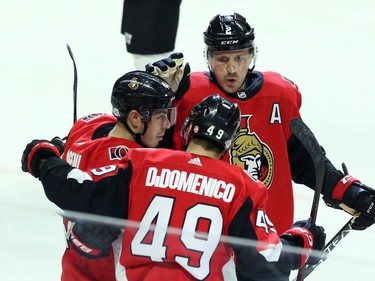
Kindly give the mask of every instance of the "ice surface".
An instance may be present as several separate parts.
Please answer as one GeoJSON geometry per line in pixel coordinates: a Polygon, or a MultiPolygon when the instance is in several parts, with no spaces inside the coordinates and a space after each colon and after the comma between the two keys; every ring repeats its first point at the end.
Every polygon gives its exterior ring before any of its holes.
{"type": "MultiPolygon", "coordinates": [[[[58,1],[54,0],[13,1],[0,0],[0,66],[1,72],[0,95],[1,109],[4,119],[1,137],[0,154],[1,197],[0,202],[0,274],[2,280],[60,280],[61,256],[65,247],[61,219],[56,213],[58,209],[46,199],[39,182],[20,170],[20,156],[27,142],[34,138],[49,138],[66,135],[73,122],[72,92],[73,78],[73,67],[65,45],[70,44],[77,62],[78,72],[78,116],[93,112],[110,112],[110,93],[114,81],[124,73],[133,69],[132,58],[126,53],[124,39],[120,32],[123,1],[73,0],[58,1]]],[[[339,166],[344,160],[351,173],[369,185],[375,188],[375,174],[373,169],[375,132],[373,96],[375,85],[374,72],[375,58],[375,3],[370,0],[357,1],[353,0],[336,1],[266,0],[262,1],[240,0],[229,1],[219,0],[183,0],[181,8],[181,15],[176,46],[176,51],[183,51],[193,70],[202,70],[206,68],[202,53],[202,33],[211,18],[217,13],[226,14],[238,12],[244,15],[255,28],[259,54],[257,69],[280,72],[297,83],[303,95],[302,113],[305,121],[315,133],[333,163],[339,166]]],[[[375,227],[363,232],[351,232],[337,247],[327,260],[310,275],[307,280],[374,280],[375,227]]],[[[321,203],[317,222],[325,226],[330,239],[350,217],[346,214],[328,208],[321,203]]],[[[307,218],[310,212],[312,192],[302,186],[296,186],[296,218],[307,218]]]]}

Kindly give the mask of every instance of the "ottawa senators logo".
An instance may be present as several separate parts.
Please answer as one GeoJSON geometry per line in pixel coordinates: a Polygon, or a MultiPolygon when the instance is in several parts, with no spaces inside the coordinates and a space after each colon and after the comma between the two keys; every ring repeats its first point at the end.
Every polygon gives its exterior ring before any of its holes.
{"type": "Polygon", "coordinates": [[[128,85],[129,88],[133,90],[135,90],[139,88],[139,84],[137,80],[138,79],[137,77],[133,77],[131,80],[131,81],[128,85]]]}
{"type": "Polygon", "coordinates": [[[256,134],[250,132],[250,125],[249,123],[251,115],[245,115],[241,117],[241,128],[239,133],[235,139],[232,148],[229,153],[230,155],[230,163],[242,167],[246,171],[254,178],[264,183],[269,188],[273,179],[273,174],[274,162],[272,153],[268,146],[260,140],[256,134]]]}
{"type": "Polygon", "coordinates": [[[119,160],[125,156],[128,152],[128,147],[124,146],[115,146],[117,147],[112,147],[108,148],[109,152],[109,156],[110,160],[119,160]]]}

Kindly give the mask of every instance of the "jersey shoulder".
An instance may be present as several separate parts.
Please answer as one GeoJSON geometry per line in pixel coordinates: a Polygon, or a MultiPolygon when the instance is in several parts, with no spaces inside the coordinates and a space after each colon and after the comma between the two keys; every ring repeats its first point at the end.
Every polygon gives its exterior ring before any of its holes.
{"type": "Polygon", "coordinates": [[[269,96],[273,99],[283,100],[291,102],[297,105],[298,109],[301,105],[301,94],[297,85],[295,82],[276,72],[268,71],[266,72],[262,72],[263,80],[262,93],[269,96]]]}
{"type": "Polygon", "coordinates": [[[178,105],[179,115],[187,116],[190,111],[194,105],[200,102],[204,98],[212,94],[217,94],[224,95],[223,91],[214,83],[211,81],[207,72],[201,71],[203,72],[192,72],[190,76],[190,86],[188,90],[180,101],[178,105]]]}
{"type": "Polygon", "coordinates": [[[203,72],[192,72],[190,76],[190,87],[187,93],[191,99],[191,95],[200,97],[204,97],[211,93],[222,93],[222,90],[214,83],[212,83],[209,72],[201,71],[203,72]]]}
{"type": "Polygon", "coordinates": [[[102,126],[106,125],[106,124],[115,126],[114,125],[118,120],[113,116],[108,115],[104,113],[94,113],[85,116],[76,121],[76,122],[73,126],[69,132],[67,141],[65,147],[66,149],[70,147],[73,143],[80,142],[84,142],[94,138],[95,132],[102,126]]]}
{"type": "Polygon", "coordinates": [[[288,90],[299,91],[298,85],[292,80],[286,77],[279,73],[272,71],[267,71],[265,72],[261,72],[265,83],[270,86],[279,87],[283,89],[288,90]]]}
{"type": "Polygon", "coordinates": [[[128,157],[129,158],[135,163],[134,165],[138,165],[137,164],[142,165],[146,162],[150,162],[154,163],[166,161],[170,161],[170,157],[177,157],[173,155],[175,155],[180,152],[184,153],[185,152],[162,148],[149,148],[141,147],[139,146],[129,150],[128,157]]]}

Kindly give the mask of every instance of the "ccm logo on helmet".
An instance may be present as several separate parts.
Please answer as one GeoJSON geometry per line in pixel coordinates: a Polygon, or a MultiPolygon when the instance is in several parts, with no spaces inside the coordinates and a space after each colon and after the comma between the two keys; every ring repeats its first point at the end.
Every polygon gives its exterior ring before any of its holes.
{"type": "Polygon", "coordinates": [[[235,44],[239,43],[239,40],[229,40],[227,41],[221,41],[221,45],[228,45],[235,44]]]}

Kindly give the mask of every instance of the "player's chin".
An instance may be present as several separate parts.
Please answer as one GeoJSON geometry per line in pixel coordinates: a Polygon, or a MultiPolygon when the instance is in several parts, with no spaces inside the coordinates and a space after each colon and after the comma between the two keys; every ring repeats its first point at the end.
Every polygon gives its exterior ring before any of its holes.
{"type": "Polygon", "coordinates": [[[238,83],[228,82],[226,84],[221,87],[228,93],[233,93],[237,92],[240,86],[239,87],[238,83]]]}
{"type": "Polygon", "coordinates": [[[157,147],[162,140],[163,140],[163,136],[159,137],[155,137],[157,138],[153,141],[152,146],[149,147],[157,147]]]}

